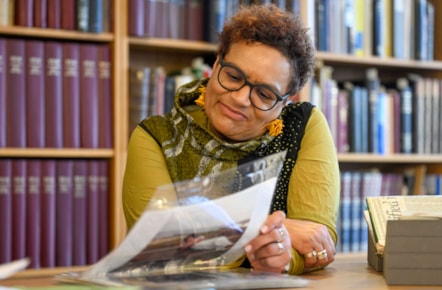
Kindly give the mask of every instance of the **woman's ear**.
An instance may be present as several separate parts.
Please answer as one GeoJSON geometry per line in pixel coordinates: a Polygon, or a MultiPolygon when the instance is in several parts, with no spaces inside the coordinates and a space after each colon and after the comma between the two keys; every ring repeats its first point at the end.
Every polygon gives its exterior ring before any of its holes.
{"type": "Polygon", "coordinates": [[[220,56],[221,55],[217,54],[215,62],[213,64],[212,69],[215,70],[215,68],[219,63],[220,56]]]}

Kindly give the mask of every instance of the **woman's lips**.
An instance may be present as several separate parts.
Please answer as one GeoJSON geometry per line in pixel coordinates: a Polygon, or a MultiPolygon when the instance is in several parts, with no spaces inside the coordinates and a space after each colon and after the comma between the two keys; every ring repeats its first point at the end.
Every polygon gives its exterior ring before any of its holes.
{"type": "Polygon", "coordinates": [[[225,115],[234,120],[241,121],[245,120],[247,119],[245,115],[241,112],[233,109],[229,106],[222,103],[219,103],[220,109],[225,115]]]}

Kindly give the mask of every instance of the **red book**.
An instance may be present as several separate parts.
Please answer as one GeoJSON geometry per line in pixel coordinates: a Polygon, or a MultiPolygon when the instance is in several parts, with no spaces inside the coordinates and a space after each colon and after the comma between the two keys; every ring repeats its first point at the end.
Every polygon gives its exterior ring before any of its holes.
{"type": "Polygon", "coordinates": [[[98,213],[99,218],[99,258],[104,257],[109,251],[109,162],[106,160],[98,160],[99,166],[99,210],[98,208],[99,214],[98,213]]]}
{"type": "Polygon", "coordinates": [[[15,16],[15,25],[22,26],[33,27],[34,0],[15,0],[14,6],[15,16]]]}
{"type": "Polygon", "coordinates": [[[27,139],[27,147],[39,147],[37,148],[45,147],[45,96],[44,83],[45,75],[44,64],[45,60],[44,55],[44,45],[43,41],[28,40],[26,43],[26,59],[27,63],[26,84],[26,105],[27,123],[26,127],[27,139]]]}
{"type": "Polygon", "coordinates": [[[41,161],[42,181],[41,208],[41,267],[56,267],[55,259],[56,239],[55,225],[56,219],[56,161],[54,160],[46,159],[41,161]]]}
{"type": "Polygon", "coordinates": [[[6,145],[9,147],[17,147],[21,148],[26,146],[26,92],[25,90],[26,86],[25,79],[26,75],[25,52],[25,41],[17,39],[8,39],[6,47],[7,54],[6,69],[6,109],[6,145]]]}
{"type": "Polygon", "coordinates": [[[81,148],[98,148],[99,144],[98,137],[99,126],[98,125],[98,86],[97,45],[91,44],[81,44],[80,47],[80,116],[81,148]]]}
{"type": "Polygon", "coordinates": [[[112,32],[113,30],[113,0],[103,0],[103,15],[102,19],[103,23],[102,25],[103,29],[103,32],[112,32]]]}
{"type": "Polygon", "coordinates": [[[111,81],[111,54],[109,45],[99,45],[98,48],[98,91],[99,125],[100,123],[99,132],[99,148],[112,148],[112,130],[113,126],[112,119],[112,104],[111,81]]]}
{"type": "MultiPolygon", "coordinates": [[[[6,128],[6,111],[7,113],[6,106],[6,40],[1,38],[0,38],[0,128],[6,128]]],[[[6,147],[6,130],[2,129],[0,132],[0,148],[6,147]]]]}
{"type": "Polygon", "coordinates": [[[129,0],[129,35],[134,36],[144,36],[144,20],[145,16],[144,1],[146,0],[129,0]]]}
{"type": "Polygon", "coordinates": [[[204,5],[203,0],[186,0],[186,21],[180,25],[185,26],[185,39],[199,41],[203,41],[203,18],[204,14],[203,13],[204,9],[203,5],[204,5]]]}
{"type": "Polygon", "coordinates": [[[87,173],[87,218],[87,264],[92,264],[98,261],[99,257],[99,229],[101,225],[99,223],[99,210],[101,205],[99,204],[100,200],[99,185],[99,165],[98,160],[92,160],[87,161],[88,166],[87,173]]]}
{"type": "Polygon", "coordinates": [[[40,222],[41,212],[40,200],[41,196],[41,168],[39,159],[29,159],[26,161],[27,165],[26,173],[27,175],[26,203],[27,209],[26,214],[26,256],[30,258],[31,262],[29,268],[41,268],[40,259],[40,246],[41,220],[40,222]]]}
{"type": "Polygon", "coordinates": [[[26,257],[26,159],[13,159],[12,162],[11,172],[12,180],[12,260],[19,259],[26,257]]]}
{"type": "Polygon", "coordinates": [[[46,137],[46,147],[53,148],[59,148],[63,147],[63,135],[62,128],[63,128],[62,115],[62,46],[60,42],[47,41],[45,44],[45,56],[46,60],[45,64],[46,68],[45,82],[46,96],[46,117],[45,121],[46,137]]]}
{"type": "Polygon", "coordinates": [[[56,265],[59,267],[72,266],[73,264],[72,252],[73,246],[73,170],[73,161],[66,159],[57,160],[57,179],[56,202],[56,265]]]}
{"type": "Polygon", "coordinates": [[[59,29],[61,28],[61,4],[62,0],[47,0],[47,26],[48,28],[59,29]]]}
{"type": "Polygon", "coordinates": [[[2,158],[0,161],[0,232],[2,233],[2,237],[0,240],[0,264],[12,261],[11,251],[12,253],[12,238],[11,240],[12,232],[12,201],[11,186],[12,182],[11,177],[11,159],[2,158]]]}
{"type": "Polygon", "coordinates": [[[146,37],[152,37],[167,38],[168,36],[169,25],[168,14],[169,16],[168,7],[168,2],[166,1],[150,0],[146,0],[145,3],[144,28],[144,32],[146,37]]]}
{"type": "Polygon", "coordinates": [[[61,17],[61,28],[67,30],[75,30],[75,26],[76,16],[75,12],[76,10],[76,1],[74,0],[64,0],[62,1],[61,2],[61,15],[63,15],[63,17],[61,17]]]}
{"type": "Polygon", "coordinates": [[[80,92],[79,61],[79,44],[77,43],[65,42],[67,43],[63,43],[63,77],[62,75],[63,83],[63,129],[63,144],[65,148],[80,148],[80,92]]]}
{"type": "Polygon", "coordinates": [[[168,21],[168,26],[169,28],[167,37],[174,39],[185,39],[186,21],[185,16],[186,9],[186,5],[184,0],[171,0],[166,2],[169,2],[168,9],[168,16],[169,14],[168,21]]]}
{"type": "Polygon", "coordinates": [[[34,27],[46,28],[48,23],[47,15],[48,11],[47,3],[48,5],[48,0],[34,0],[34,27]]]}
{"type": "Polygon", "coordinates": [[[87,219],[87,180],[88,160],[74,160],[73,177],[74,196],[73,197],[73,265],[87,265],[87,223],[89,222],[87,219]]]}

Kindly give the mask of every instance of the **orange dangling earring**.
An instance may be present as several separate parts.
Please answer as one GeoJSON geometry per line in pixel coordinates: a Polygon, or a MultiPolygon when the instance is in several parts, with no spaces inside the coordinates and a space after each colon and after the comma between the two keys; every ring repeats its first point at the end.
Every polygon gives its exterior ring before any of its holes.
{"type": "Polygon", "coordinates": [[[204,108],[205,103],[205,99],[206,87],[202,86],[200,86],[198,90],[200,92],[200,96],[195,100],[195,103],[199,106],[204,108]]]}
{"type": "Polygon", "coordinates": [[[270,136],[275,137],[282,133],[282,132],[284,125],[282,120],[280,119],[276,119],[272,121],[265,127],[268,129],[269,133],[270,136]]]}

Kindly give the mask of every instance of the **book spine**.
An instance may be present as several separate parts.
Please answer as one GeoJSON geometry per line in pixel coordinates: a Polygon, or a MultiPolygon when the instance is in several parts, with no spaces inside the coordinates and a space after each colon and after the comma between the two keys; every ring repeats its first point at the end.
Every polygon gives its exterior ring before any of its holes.
{"type": "Polygon", "coordinates": [[[48,2],[47,7],[48,5],[48,25],[47,23],[48,28],[59,29],[61,28],[61,2],[65,0],[47,0],[48,2]]]}
{"type": "MultiPolygon", "coordinates": [[[[203,36],[204,34],[203,27],[204,27],[203,23],[204,15],[203,13],[204,9],[204,0],[186,0],[186,12],[185,14],[186,20],[184,25],[186,30],[185,37],[187,40],[201,41],[205,38],[203,36]]],[[[182,25],[184,24],[179,24],[182,25]]]]}
{"type": "Polygon", "coordinates": [[[87,264],[87,222],[86,218],[87,216],[87,168],[88,165],[86,160],[74,160],[73,175],[73,213],[74,211],[73,220],[73,265],[79,266],[87,264]]]}
{"type": "Polygon", "coordinates": [[[109,162],[106,160],[98,160],[99,172],[99,209],[99,249],[98,247],[99,254],[99,258],[104,257],[108,253],[109,249],[109,193],[109,162]]]}
{"type": "Polygon", "coordinates": [[[99,211],[100,209],[99,176],[99,164],[97,160],[92,159],[86,162],[88,166],[87,171],[87,215],[88,219],[87,226],[87,264],[93,264],[98,261],[99,257],[99,230],[101,225],[99,223],[100,219],[100,215],[99,211]]]}
{"type": "Polygon", "coordinates": [[[103,1],[105,0],[89,0],[90,4],[89,5],[89,22],[88,26],[89,28],[89,32],[98,33],[104,32],[103,31],[103,1]]]}
{"type": "Polygon", "coordinates": [[[46,159],[41,161],[42,183],[41,206],[41,266],[45,268],[56,266],[56,259],[55,255],[56,243],[56,232],[55,228],[56,216],[56,171],[56,160],[46,159]]]}
{"type": "Polygon", "coordinates": [[[143,3],[145,4],[144,27],[145,36],[150,37],[157,37],[164,38],[168,37],[168,5],[165,1],[151,0],[147,0],[143,3]]]}
{"type": "Polygon", "coordinates": [[[185,39],[185,0],[169,0],[168,10],[169,20],[168,26],[169,26],[168,38],[179,39],[185,39]]]}
{"type": "Polygon", "coordinates": [[[145,67],[139,68],[135,67],[131,67],[129,70],[129,132],[131,133],[135,128],[140,121],[147,117],[148,113],[149,103],[150,81],[151,69],[150,67],[145,67]]]}
{"type": "Polygon", "coordinates": [[[0,240],[0,262],[1,264],[9,262],[13,259],[11,254],[12,250],[12,198],[11,194],[12,190],[11,159],[3,158],[0,161],[0,232],[2,233],[2,237],[0,240]]]}
{"type": "Polygon", "coordinates": [[[14,159],[12,162],[11,172],[12,180],[12,259],[14,260],[26,257],[26,159],[14,159]]]}
{"type": "Polygon", "coordinates": [[[79,63],[79,44],[75,43],[67,42],[63,44],[63,64],[62,62],[63,70],[62,80],[63,100],[64,100],[62,105],[63,109],[63,144],[65,148],[80,148],[80,93],[79,86],[80,88],[79,63]]]}
{"type": "Polygon", "coordinates": [[[112,14],[113,8],[113,0],[103,0],[103,10],[102,8],[103,13],[102,22],[103,32],[111,32],[114,30],[112,29],[113,23],[113,12],[112,14]]]}
{"type": "Polygon", "coordinates": [[[6,128],[6,138],[8,147],[17,147],[22,148],[26,146],[26,91],[25,93],[26,84],[25,77],[26,79],[25,45],[25,41],[17,39],[8,39],[6,48],[7,54],[7,59],[6,66],[7,70],[6,79],[6,105],[7,111],[6,118],[6,123],[9,124],[6,128]]]}
{"type": "Polygon", "coordinates": [[[111,54],[109,45],[100,45],[98,48],[98,96],[99,123],[100,125],[99,132],[99,148],[111,148],[113,143],[112,138],[113,137],[112,130],[113,127],[112,118],[113,113],[112,108],[111,75],[111,54]]]}
{"type": "Polygon", "coordinates": [[[134,36],[140,36],[138,37],[144,36],[145,32],[144,31],[144,15],[145,11],[144,6],[144,1],[146,0],[129,0],[129,35],[134,36]]]}
{"type": "MultiPolygon", "coordinates": [[[[7,56],[6,55],[6,39],[0,38],[0,128],[7,128],[6,118],[7,112],[6,105],[7,107],[6,96],[6,76],[7,72],[6,63],[7,56]]],[[[0,148],[6,147],[6,130],[2,129],[0,132],[0,148]]]]}
{"type": "Polygon", "coordinates": [[[97,46],[93,44],[81,44],[80,47],[80,116],[81,148],[98,148],[99,141],[98,126],[98,85],[97,46]]]}
{"type": "Polygon", "coordinates": [[[56,167],[57,167],[56,214],[56,225],[55,223],[56,231],[56,264],[58,267],[71,266],[73,265],[73,259],[72,255],[73,245],[73,160],[62,159],[57,161],[56,167]]]}
{"type": "Polygon", "coordinates": [[[26,162],[27,167],[26,171],[27,177],[26,200],[27,209],[26,212],[26,256],[31,259],[30,268],[41,268],[40,257],[40,246],[41,240],[40,236],[41,230],[41,208],[40,204],[41,192],[41,168],[39,159],[28,159],[26,162]]]}
{"type": "Polygon", "coordinates": [[[76,7],[76,0],[64,0],[62,1],[61,2],[61,13],[64,17],[61,17],[61,28],[67,30],[75,30],[76,28],[76,13],[75,15],[76,7]]]}
{"type": "Polygon", "coordinates": [[[89,0],[77,0],[76,3],[76,28],[78,31],[87,32],[89,31],[89,0]]]}
{"type": "Polygon", "coordinates": [[[48,24],[47,15],[48,11],[47,6],[47,1],[49,0],[34,0],[34,11],[33,15],[34,19],[34,27],[46,28],[48,24]]]}
{"type": "Polygon", "coordinates": [[[0,26],[8,26],[9,24],[9,0],[0,0],[0,26]]]}
{"type": "Polygon", "coordinates": [[[15,9],[14,7],[15,15],[15,25],[22,26],[31,27],[33,26],[33,22],[34,0],[15,0],[15,9]]]}
{"type": "Polygon", "coordinates": [[[26,43],[26,58],[27,62],[26,85],[26,114],[27,116],[26,121],[27,147],[32,147],[41,148],[45,147],[45,90],[44,86],[45,82],[45,69],[44,64],[45,60],[44,53],[44,45],[43,41],[28,40],[26,43]]]}
{"type": "Polygon", "coordinates": [[[218,41],[217,37],[217,33],[221,31],[225,20],[226,10],[226,5],[224,1],[218,0],[214,0],[207,4],[207,14],[208,20],[204,23],[207,23],[207,28],[205,32],[205,36],[204,39],[209,42],[214,43],[218,41]]]}
{"type": "Polygon", "coordinates": [[[62,87],[62,45],[58,42],[49,41],[45,43],[46,73],[45,77],[46,99],[46,116],[45,120],[46,134],[46,147],[55,148],[59,148],[63,147],[63,129],[62,114],[63,110],[62,87]]]}

